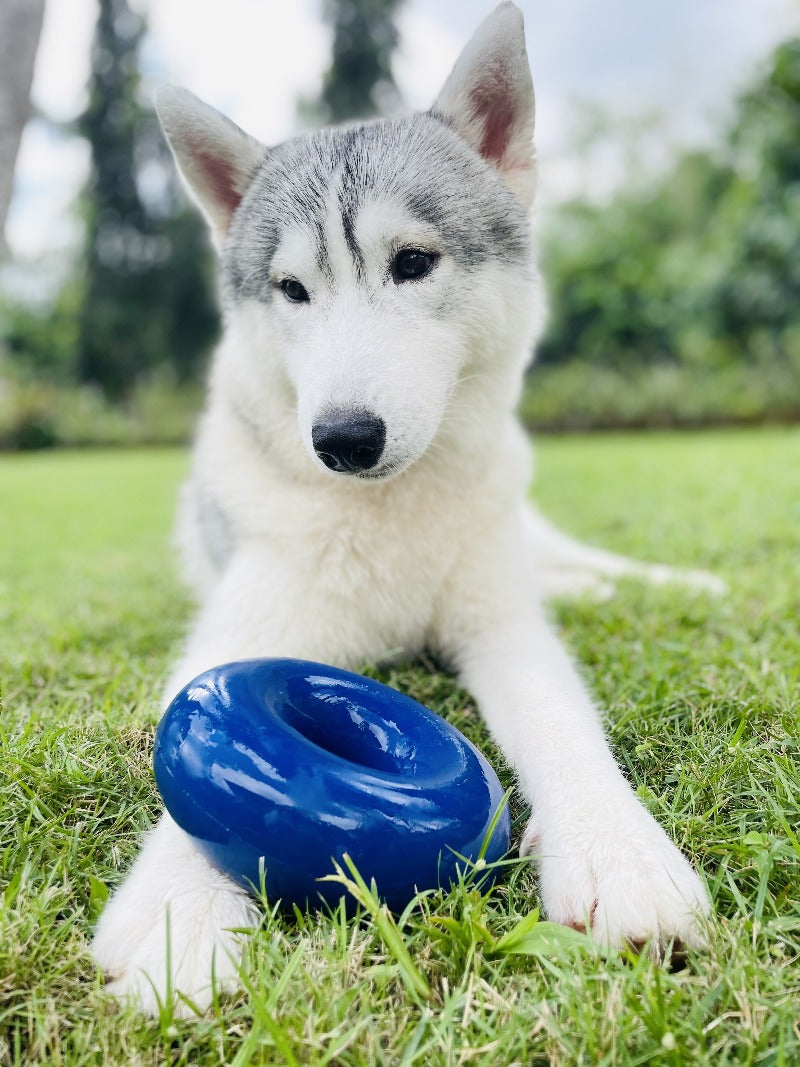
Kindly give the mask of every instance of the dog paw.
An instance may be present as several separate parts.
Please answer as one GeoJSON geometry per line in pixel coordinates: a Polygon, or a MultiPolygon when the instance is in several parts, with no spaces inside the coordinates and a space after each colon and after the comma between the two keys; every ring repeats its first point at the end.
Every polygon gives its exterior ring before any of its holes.
{"type": "Polygon", "coordinates": [[[530,822],[520,845],[521,854],[534,856],[538,862],[543,909],[549,919],[570,927],[589,930],[598,942],[615,948],[649,946],[649,951],[658,958],[666,944],[672,941],[698,948],[704,944],[703,919],[710,911],[709,897],[699,876],[646,810],[630,795],[619,803],[601,811],[565,819],[563,814],[547,819],[541,811],[530,822]]]}
{"type": "Polygon", "coordinates": [[[614,583],[589,570],[551,568],[538,577],[540,594],[547,599],[576,599],[584,597],[600,603],[609,601],[616,595],[616,588],[614,583]]]}
{"type": "Polygon", "coordinates": [[[710,572],[700,569],[686,569],[657,564],[644,565],[642,576],[655,585],[677,584],[716,596],[725,596],[729,590],[727,583],[722,579],[710,572]]]}
{"type": "Polygon", "coordinates": [[[257,925],[256,909],[248,896],[234,887],[222,886],[210,892],[185,891],[164,899],[154,896],[135,899],[130,886],[124,885],[102,914],[92,946],[92,955],[107,978],[107,990],[121,1002],[126,1002],[149,1015],[157,1015],[162,1007],[172,1001],[175,1014],[184,1018],[209,1007],[214,992],[232,991],[239,986],[239,969],[243,947],[243,931],[257,925]]]}

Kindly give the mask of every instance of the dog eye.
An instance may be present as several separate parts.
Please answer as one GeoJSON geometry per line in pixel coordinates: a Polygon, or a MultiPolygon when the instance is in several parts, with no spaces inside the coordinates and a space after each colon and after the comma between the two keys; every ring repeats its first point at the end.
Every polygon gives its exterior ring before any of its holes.
{"type": "Polygon", "coordinates": [[[283,293],[288,300],[295,303],[308,302],[310,298],[304,286],[295,279],[287,278],[280,282],[280,287],[283,293]]]}
{"type": "Polygon", "coordinates": [[[402,249],[395,257],[392,263],[392,277],[396,284],[409,280],[415,280],[426,276],[433,268],[438,258],[435,254],[417,249],[402,249]]]}

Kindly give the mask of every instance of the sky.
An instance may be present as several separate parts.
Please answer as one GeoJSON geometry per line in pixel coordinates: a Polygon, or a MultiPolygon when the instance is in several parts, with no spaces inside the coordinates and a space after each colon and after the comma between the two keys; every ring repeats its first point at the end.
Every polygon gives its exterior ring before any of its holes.
{"type": "MultiPolygon", "coordinates": [[[[654,112],[662,116],[661,134],[652,150],[651,166],[663,165],[670,152],[683,146],[708,144],[724,126],[736,93],[746,85],[773,46],[791,33],[800,33],[800,2],[787,0],[517,0],[525,17],[527,42],[536,91],[541,210],[573,193],[603,195],[626,178],[624,131],[637,116],[654,112]],[[607,114],[609,134],[590,157],[576,148],[577,132],[587,104],[607,114]]],[[[330,34],[319,18],[320,0],[131,0],[131,5],[147,14],[151,35],[142,59],[151,86],[168,82],[186,86],[268,144],[297,133],[296,98],[316,93],[329,56],[330,34]]],[[[86,143],[61,135],[39,120],[25,129],[6,237],[18,257],[60,256],[74,244],[79,231],[71,207],[89,167],[86,143]]],[[[407,0],[399,18],[400,44],[393,70],[403,98],[410,108],[429,107],[467,38],[493,5],[492,0],[407,0]]],[[[37,60],[32,98],[38,111],[60,121],[74,117],[84,105],[91,37],[97,0],[47,0],[45,24],[37,60]]]]}

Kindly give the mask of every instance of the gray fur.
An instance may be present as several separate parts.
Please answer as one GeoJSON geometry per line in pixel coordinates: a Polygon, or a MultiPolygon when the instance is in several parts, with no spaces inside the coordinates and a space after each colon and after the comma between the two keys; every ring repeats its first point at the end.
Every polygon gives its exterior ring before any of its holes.
{"type": "Polygon", "coordinates": [[[204,548],[215,572],[221,573],[231,558],[236,546],[236,540],[230,519],[212,490],[202,485],[196,485],[194,495],[197,520],[197,527],[201,533],[204,548]]]}
{"type": "Polygon", "coordinates": [[[493,258],[527,271],[530,254],[529,227],[525,210],[496,173],[437,114],[427,114],[326,130],[289,141],[270,150],[235,215],[223,258],[224,291],[228,299],[269,299],[273,292],[270,282],[271,263],[287,222],[305,228],[313,238],[320,267],[330,276],[326,236],[328,201],[331,191],[338,197],[343,233],[358,271],[363,270],[363,256],[354,236],[355,219],[362,205],[372,197],[399,197],[411,213],[437,229],[444,249],[465,272],[477,269],[493,258]],[[470,198],[463,196],[464,188],[470,187],[470,198]]]}

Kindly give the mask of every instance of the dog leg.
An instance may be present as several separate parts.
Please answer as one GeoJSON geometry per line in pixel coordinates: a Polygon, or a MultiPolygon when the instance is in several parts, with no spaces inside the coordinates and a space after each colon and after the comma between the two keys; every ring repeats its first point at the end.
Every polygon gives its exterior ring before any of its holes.
{"type": "MultiPolygon", "coordinates": [[[[523,567],[492,574],[485,557],[454,576],[458,589],[472,589],[470,598],[450,600],[441,620],[443,645],[457,665],[462,683],[475,697],[490,730],[518,774],[521,788],[533,809],[520,849],[538,861],[542,901],[547,917],[569,926],[589,927],[600,941],[615,946],[649,941],[655,951],[672,938],[694,945],[702,943],[702,917],[709,912],[709,900],[700,878],[633,793],[612,756],[592,702],[570,658],[539,608],[531,605],[532,592],[523,567]]],[[[509,560],[495,545],[494,560],[509,560]]]]}
{"type": "MultiPolygon", "coordinates": [[[[153,1015],[179,991],[203,1011],[212,1000],[212,975],[218,991],[236,989],[243,944],[242,931],[258,925],[258,911],[248,894],[208,863],[189,838],[165,812],[149,836],[139,857],[101,916],[92,945],[93,956],[106,975],[109,992],[153,1015]]],[[[175,1001],[176,1014],[184,1016],[192,1014],[184,1000],[175,1001]]]]}
{"type": "Polygon", "coordinates": [[[532,506],[525,509],[525,524],[529,551],[536,562],[541,593],[547,597],[569,597],[588,594],[604,600],[613,593],[613,582],[620,578],[629,577],[640,578],[656,585],[675,583],[719,595],[726,592],[727,586],[721,579],[703,570],[675,568],[666,565],[645,563],[627,558],[605,550],[583,544],[559,530],[532,506]]]}
{"type": "MultiPolygon", "coordinates": [[[[120,999],[131,1001],[150,1014],[177,991],[203,1009],[210,1003],[212,970],[219,988],[233,988],[242,951],[242,935],[230,932],[257,925],[257,911],[247,894],[209,864],[185,833],[165,814],[145,843],[143,851],[101,916],[92,949],[96,960],[110,979],[109,990],[120,999]],[[167,926],[170,937],[169,966],[167,959],[167,926]]],[[[354,668],[368,659],[378,660],[384,650],[378,630],[367,613],[347,627],[337,612],[320,610],[320,577],[298,554],[296,570],[261,547],[239,551],[208,599],[182,657],[166,688],[167,701],[202,670],[229,661],[270,655],[305,658],[354,668]]],[[[177,1009],[186,1015],[186,1006],[178,1001],[177,1009]]]]}
{"type": "Polygon", "coordinates": [[[590,699],[564,649],[543,619],[516,619],[477,634],[463,646],[459,657],[463,684],[475,695],[489,728],[517,770],[524,791],[533,808],[520,850],[537,858],[545,913],[553,920],[570,926],[589,926],[600,941],[613,945],[652,941],[656,947],[673,938],[695,945],[703,940],[698,918],[710,910],[706,893],[698,876],[630,789],[611,755],[590,699]]]}

